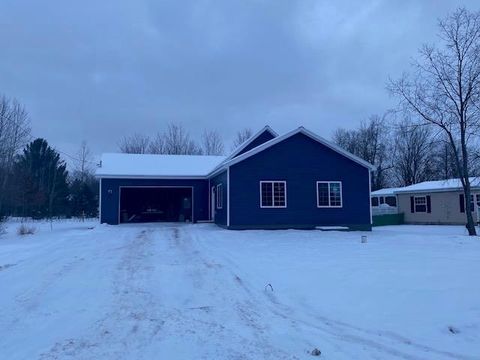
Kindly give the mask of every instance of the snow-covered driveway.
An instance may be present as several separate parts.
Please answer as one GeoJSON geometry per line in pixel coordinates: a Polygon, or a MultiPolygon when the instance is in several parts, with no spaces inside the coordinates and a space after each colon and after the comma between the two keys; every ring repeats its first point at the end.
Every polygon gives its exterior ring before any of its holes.
{"type": "Polygon", "coordinates": [[[53,231],[46,225],[38,225],[38,232],[34,236],[17,237],[13,223],[9,234],[0,239],[0,358],[11,359],[296,359],[311,358],[310,350],[320,348],[323,359],[480,359],[480,240],[462,236],[460,227],[387,227],[368,234],[368,244],[360,244],[360,233],[326,233],[306,231],[258,231],[236,232],[223,230],[211,225],[160,225],[96,226],[96,223],[55,223],[53,231]]]}

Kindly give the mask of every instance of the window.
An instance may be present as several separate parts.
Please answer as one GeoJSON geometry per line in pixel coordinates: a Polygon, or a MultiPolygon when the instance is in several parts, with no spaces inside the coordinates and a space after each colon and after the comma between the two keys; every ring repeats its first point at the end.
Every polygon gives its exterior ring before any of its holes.
{"type": "Polygon", "coordinates": [[[286,181],[260,181],[260,208],[286,208],[286,181]]]}
{"type": "Polygon", "coordinates": [[[396,197],[394,196],[386,196],[385,199],[385,203],[390,206],[395,207],[397,206],[396,197]]]}
{"type": "Polygon", "coordinates": [[[471,212],[475,212],[476,210],[476,205],[479,204],[480,204],[480,194],[471,194],[470,197],[470,208],[471,212]],[[476,198],[476,204],[475,201],[475,196],[476,198]]]}
{"type": "Polygon", "coordinates": [[[426,196],[416,196],[414,199],[415,212],[427,212],[427,201],[426,196]]]}
{"type": "Polygon", "coordinates": [[[342,186],[341,182],[337,181],[333,181],[329,182],[325,181],[317,181],[317,207],[342,207],[342,186]]]}
{"type": "Polygon", "coordinates": [[[223,207],[223,186],[222,184],[218,184],[216,188],[216,205],[217,209],[222,209],[223,207]]]}
{"type": "Polygon", "coordinates": [[[380,206],[379,205],[379,202],[378,197],[372,197],[371,200],[371,206],[376,207],[380,206]]]}

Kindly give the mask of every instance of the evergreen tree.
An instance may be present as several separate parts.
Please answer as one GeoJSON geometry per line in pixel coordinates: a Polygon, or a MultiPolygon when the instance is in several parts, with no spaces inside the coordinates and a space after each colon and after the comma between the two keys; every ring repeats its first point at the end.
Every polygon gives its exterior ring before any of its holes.
{"type": "Polygon", "coordinates": [[[98,183],[93,176],[90,176],[83,180],[79,178],[74,179],[70,185],[70,207],[71,215],[77,217],[96,217],[98,213],[98,183]]]}
{"type": "Polygon", "coordinates": [[[17,180],[14,186],[14,190],[17,206],[17,214],[23,216],[30,216],[36,218],[43,218],[57,216],[65,214],[67,208],[68,190],[67,178],[68,174],[65,163],[57,152],[49,146],[46,140],[42,139],[37,139],[27,145],[23,152],[17,159],[15,166],[15,177],[17,180]]]}

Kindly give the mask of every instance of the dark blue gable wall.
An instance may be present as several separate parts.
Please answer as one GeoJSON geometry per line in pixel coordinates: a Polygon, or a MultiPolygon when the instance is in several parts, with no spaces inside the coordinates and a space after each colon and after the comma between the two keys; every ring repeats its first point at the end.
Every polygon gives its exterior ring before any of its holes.
{"type": "Polygon", "coordinates": [[[270,132],[266,130],[262,133],[254,140],[240,152],[235,157],[240,155],[264,143],[274,138],[275,136],[270,133],[270,132]]]}
{"type": "Polygon", "coordinates": [[[205,220],[209,220],[209,199],[208,180],[196,179],[189,180],[185,179],[176,179],[172,180],[160,179],[104,179],[101,179],[101,210],[100,219],[101,223],[118,224],[119,204],[119,190],[121,186],[193,186],[193,199],[194,221],[205,220]]]}
{"type": "Polygon", "coordinates": [[[369,170],[350,160],[327,147],[302,134],[297,134],[249,158],[230,167],[230,228],[283,228],[287,227],[308,228],[320,225],[344,225],[360,229],[370,229],[369,170]],[[287,208],[278,208],[270,209],[260,208],[260,180],[287,180],[287,208]],[[316,181],[327,181],[325,180],[342,181],[343,208],[317,208],[316,189],[316,181]]]}
{"type": "MultiPolygon", "coordinates": [[[[215,222],[217,225],[226,226],[227,224],[227,185],[228,187],[227,180],[227,171],[225,171],[210,179],[211,187],[215,187],[215,192],[217,184],[222,184],[223,194],[223,205],[221,209],[217,209],[216,204],[212,205],[215,207],[215,222]]],[[[218,194],[215,195],[218,196],[218,194]]]]}

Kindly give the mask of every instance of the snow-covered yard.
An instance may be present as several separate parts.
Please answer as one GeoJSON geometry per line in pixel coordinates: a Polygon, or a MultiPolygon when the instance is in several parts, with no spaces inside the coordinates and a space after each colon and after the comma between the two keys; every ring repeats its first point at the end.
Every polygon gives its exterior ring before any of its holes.
{"type": "Polygon", "coordinates": [[[38,224],[35,235],[19,236],[15,233],[18,224],[10,223],[8,233],[0,238],[0,359],[308,359],[313,348],[321,349],[321,359],[480,359],[480,239],[465,237],[463,227],[407,226],[377,228],[372,233],[303,231],[226,231],[209,224],[199,225],[159,224],[112,226],[67,221],[54,223],[52,231],[49,224],[38,224]],[[366,245],[359,242],[362,234],[369,236],[366,245]]]}

